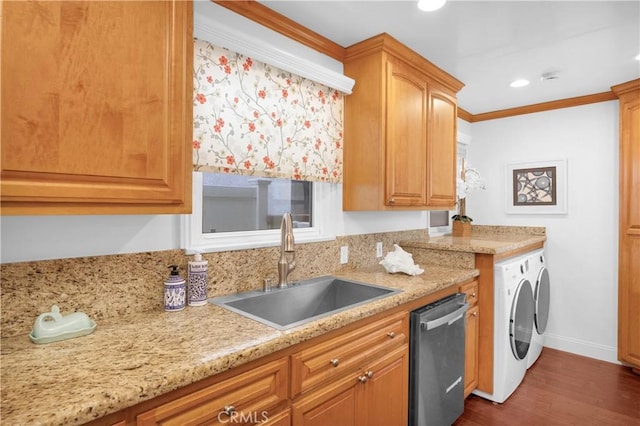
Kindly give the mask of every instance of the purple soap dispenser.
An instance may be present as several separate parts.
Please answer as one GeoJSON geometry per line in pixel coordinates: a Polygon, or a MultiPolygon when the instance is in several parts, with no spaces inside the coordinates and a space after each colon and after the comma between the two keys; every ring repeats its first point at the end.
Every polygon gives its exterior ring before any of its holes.
{"type": "Polygon", "coordinates": [[[183,310],[186,305],[186,281],[179,275],[178,266],[176,265],[170,265],[171,272],[164,284],[164,310],[170,312],[183,310]]]}

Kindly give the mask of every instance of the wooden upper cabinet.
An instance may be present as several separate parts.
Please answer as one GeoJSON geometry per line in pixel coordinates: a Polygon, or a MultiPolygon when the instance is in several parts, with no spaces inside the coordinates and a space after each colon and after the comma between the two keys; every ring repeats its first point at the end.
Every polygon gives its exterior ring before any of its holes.
{"type": "Polygon", "coordinates": [[[457,107],[455,97],[431,84],[429,88],[428,97],[428,102],[427,165],[429,172],[427,192],[427,205],[434,207],[441,207],[445,209],[451,209],[456,203],[456,168],[457,146],[457,107]]]}
{"type": "Polygon", "coordinates": [[[426,153],[427,121],[427,84],[422,75],[395,58],[388,58],[386,65],[386,85],[387,89],[386,128],[385,138],[387,142],[385,151],[386,185],[385,204],[391,206],[424,206],[426,202],[426,153]]]}
{"type": "Polygon", "coordinates": [[[3,214],[182,213],[191,212],[191,182],[193,14],[191,1],[64,1],[2,2],[1,115],[1,209],[3,214]]]}
{"type": "Polygon", "coordinates": [[[382,34],[347,48],[344,63],[344,73],[355,80],[354,92],[345,98],[345,124],[343,210],[450,209],[455,205],[456,126],[457,118],[456,93],[462,88],[463,84],[388,35],[382,34]]]}

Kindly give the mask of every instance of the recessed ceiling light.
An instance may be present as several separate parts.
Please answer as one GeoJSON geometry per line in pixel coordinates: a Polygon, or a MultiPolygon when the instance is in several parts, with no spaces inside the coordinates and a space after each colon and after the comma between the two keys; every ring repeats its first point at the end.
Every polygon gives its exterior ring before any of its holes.
{"type": "Polygon", "coordinates": [[[418,8],[423,11],[434,11],[443,7],[446,2],[446,0],[419,0],[418,3],[418,8]]]}
{"type": "Polygon", "coordinates": [[[640,54],[639,54],[635,57],[635,61],[636,60],[640,61],[640,54]]]}
{"type": "Polygon", "coordinates": [[[529,85],[530,82],[528,80],[524,79],[519,79],[510,83],[510,86],[515,88],[522,87],[529,85]]]}

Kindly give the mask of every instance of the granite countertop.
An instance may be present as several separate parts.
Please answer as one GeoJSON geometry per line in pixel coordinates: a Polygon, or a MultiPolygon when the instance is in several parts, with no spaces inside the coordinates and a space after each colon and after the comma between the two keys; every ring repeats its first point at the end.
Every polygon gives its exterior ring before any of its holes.
{"type": "Polygon", "coordinates": [[[423,240],[401,241],[399,244],[403,247],[416,247],[420,248],[466,252],[492,254],[501,254],[546,241],[546,232],[544,227],[516,227],[490,226],[474,225],[472,233],[470,237],[455,237],[448,235],[433,237],[423,240]]]}
{"type": "Polygon", "coordinates": [[[134,314],[98,324],[93,334],[79,338],[42,345],[33,344],[27,335],[1,339],[1,371],[2,395],[0,415],[4,424],[49,424],[54,425],[81,424],[120,410],[322,334],[477,276],[478,270],[428,266],[422,275],[415,277],[399,274],[387,274],[381,267],[369,272],[346,272],[335,275],[354,280],[401,289],[400,293],[285,331],[277,330],[212,304],[200,307],[189,307],[183,311],[169,313],[158,311],[134,314]]]}

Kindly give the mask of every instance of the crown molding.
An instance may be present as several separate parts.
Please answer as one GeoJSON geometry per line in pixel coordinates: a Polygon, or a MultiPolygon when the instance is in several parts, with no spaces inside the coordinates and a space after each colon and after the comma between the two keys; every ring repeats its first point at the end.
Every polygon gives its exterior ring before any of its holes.
{"type": "Polygon", "coordinates": [[[547,102],[489,112],[477,114],[470,114],[465,111],[466,118],[462,117],[458,114],[459,117],[471,123],[521,115],[565,108],[613,100],[617,100],[617,96],[611,91],[570,98],[547,102]]]}
{"type": "Polygon", "coordinates": [[[623,94],[635,91],[640,90],[640,79],[636,79],[631,81],[613,86],[611,88],[613,93],[618,97],[623,94]]]}
{"type": "Polygon", "coordinates": [[[463,109],[458,106],[457,109],[457,117],[464,120],[468,122],[472,122],[473,118],[473,114],[472,114],[467,111],[463,109]]]}

